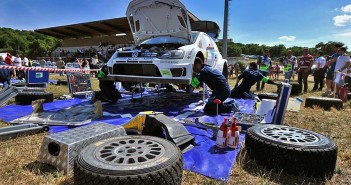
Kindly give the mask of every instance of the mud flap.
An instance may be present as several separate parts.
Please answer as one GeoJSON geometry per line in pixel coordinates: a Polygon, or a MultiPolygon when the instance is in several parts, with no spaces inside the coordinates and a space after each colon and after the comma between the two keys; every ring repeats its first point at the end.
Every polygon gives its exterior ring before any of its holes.
{"type": "Polygon", "coordinates": [[[145,121],[144,127],[142,133],[142,135],[146,135],[159,137],[164,138],[174,143],[181,149],[183,153],[190,150],[193,146],[194,140],[194,138],[187,130],[183,125],[166,116],[162,114],[158,114],[154,115],[147,115],[145,121]]]}

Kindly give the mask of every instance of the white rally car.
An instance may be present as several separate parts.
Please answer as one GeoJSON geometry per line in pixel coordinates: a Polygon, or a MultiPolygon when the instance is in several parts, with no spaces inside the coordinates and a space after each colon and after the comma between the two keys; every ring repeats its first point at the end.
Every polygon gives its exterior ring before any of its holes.
{"type": "Polygon", "coordinates": [[[193,65],[195,60],[199,60],[223,72],[224,76],[228,76],[227,66],[227,62],[220,53],[214,40],[217,38],[220,30],[216,23],[208,21],[202,21],[190,23],[186,8],[182,3],[177,0],[133,0],[129,5],[126,13],[135,43],[136,47],[127,51],[120,49],[115,52],[107,64],[109,71],[107,79],[116,81],[129,82],[138,82],[143,83],[147,82],[180,84],[189,85],[193,76],[193,65]]]}

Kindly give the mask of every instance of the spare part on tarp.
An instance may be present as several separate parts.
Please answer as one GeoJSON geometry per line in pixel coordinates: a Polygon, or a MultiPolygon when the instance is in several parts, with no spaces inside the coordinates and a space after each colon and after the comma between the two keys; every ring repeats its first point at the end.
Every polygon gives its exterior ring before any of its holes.
{"type": "Polygon", "coordinates": [[[166,116],[162,114],[157,114],[155,115],[147,115],[145,120],[144,127],[142,131],[142,135],[146,135],[159,137],[164,138],[171,141],[177,145],[183,152],[185,152],[192,148],[192,145],[194,141],[194,138],[187,130],[183,125],[166,116]]]}
{"type": "Polygon", "coordinates": [[[28,116],[23,117],[12,121],[11,123],[19,124],[28,123],[32,123],[41,125],[64,126],[78,126],[86,124],[90,122],[94,119],[101,117],[101,114],[95,114],[94,111],[94,106],[96,107],[98,105],[102,106],[100,105],[102,104],[93,104],[95,105],[93,106],[85,106],[81,105],[67,108],[61,110],[57,112],[52,112],[48,111],[39,113],[34,113],[28,116]]]}
{"type": "Polygon", "coordinates": [[[73,171],[74,160],[81,150],[90,144],[96,142],[106,139],[119,136],[125,136],[126,133],[123,127],[100,122],[98,123],[76,128],[67,131],[46,135],[40,148],[38,157],[39,161],[53,166],[62,171],[66,173],[69,173],[73,171]]]}
{"type": "Polygon", "coordinates": [[[271,169],[282,170],[288,173],[298,175],[326,178],[332,178],[336,166],[337,154],[337,146],[332,140],[320,134],[311,131],[293,127],[269,124],[262,124],[250,128],[247,131],[245,142],[245,147],[250,157],[255,159],[259,163],[271,169]]]}
{"type": "Polygon", "coordinates": [[[88,146],[80,152],[79,156],[76,158],[74,166],[74,184],[79,185],[90,185],[111,184],[118,185],[133,184],[137,185],[141,184],[154,185],[180,185],[182,181],[183,165],[182,153],[176,145],[171,142],[161,138],[148,136],[124,136],[122,137],[116,137],[97,142],[88,146]]]}
{"type": "Polygon", "coordinates": [[[6,103],[11,99],[14,97],[20,92],[16,87],[12,86],[9,86],[5,88],[0,91],[0,106],[1,106],[6,103]]]}
{"type": "Polygon", "coordinates": [[[11,126],[0,128],[0,141],[16,138],[16,137],[28,135],[35,134],[49,130],[47,126],[40,126],[36,124],[22,124],[20,125],[11,126]]]}

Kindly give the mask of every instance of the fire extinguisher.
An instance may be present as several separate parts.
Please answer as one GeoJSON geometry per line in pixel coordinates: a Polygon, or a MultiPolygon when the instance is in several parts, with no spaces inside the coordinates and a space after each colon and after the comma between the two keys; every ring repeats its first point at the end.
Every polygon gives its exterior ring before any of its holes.
{"type": "Polygon", "coordinates": [[[226,148],[227,146],[227,141],[228,127],[228,123],[227,125],[228,118],[224,118],[224,120],[218,131],[216,141],[216,146],[220,148],[226,148]]]}
{"type": "Polygon", "coordinates": [[[339,90],[339,98],[344,102],[346,102],[348,100],[347,96],[349,92],[348,85],[349,84],[344,84],[339,90]]]}

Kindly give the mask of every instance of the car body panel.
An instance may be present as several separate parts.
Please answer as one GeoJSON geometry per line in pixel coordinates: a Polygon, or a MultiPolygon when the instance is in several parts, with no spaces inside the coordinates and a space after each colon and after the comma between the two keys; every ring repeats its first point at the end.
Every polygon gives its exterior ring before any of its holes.
{"type": "Polygon", "coordinates": [[[136,46],[137,45],[146,40],[153,37],[161,36],[176,37],[185,39],[190,42],[191,38],[191,28],[189,19],[186,8],[180,1],[176,0],[132,0],[127,9],[126,15],[128,19],[131,29],[136,46]]]}

